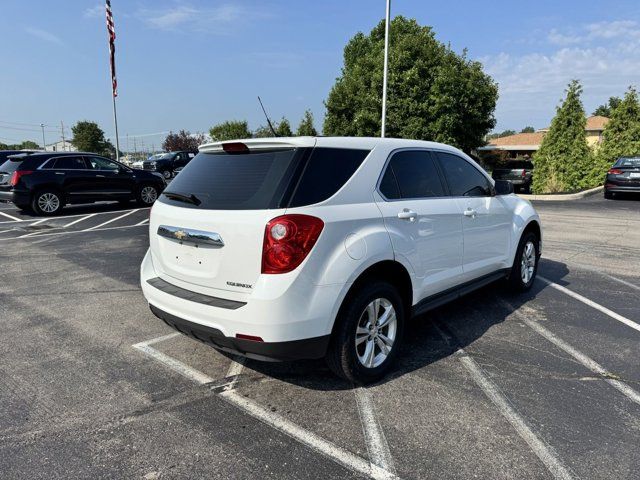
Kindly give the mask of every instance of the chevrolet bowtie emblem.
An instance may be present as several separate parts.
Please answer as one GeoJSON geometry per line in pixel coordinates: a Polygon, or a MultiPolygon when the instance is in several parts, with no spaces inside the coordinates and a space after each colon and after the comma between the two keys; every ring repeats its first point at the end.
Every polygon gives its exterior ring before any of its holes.
{"type": "Polygon", "coordinates": [[[174,231],[174,235],[177,239],[181,240],[184,240],[188,235],[184,230],[179,230],[175,232],[174,231]]]}

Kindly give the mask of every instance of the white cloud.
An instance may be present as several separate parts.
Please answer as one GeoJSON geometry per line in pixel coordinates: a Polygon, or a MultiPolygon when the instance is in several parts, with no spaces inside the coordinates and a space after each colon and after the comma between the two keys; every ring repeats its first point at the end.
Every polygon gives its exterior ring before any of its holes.
{"type": "Polygon", "coordinates": [[[140,9],[136,15],[151,27],[162,30],[177,30],[181,27],[185,27],[193,31],[206,31],[212,33],[228,33],[232,27],[240,23],[244,24],[248,21],[266,15],[255,9],[250,10],[236,3],[227,3],[216,6],[196,7],[184,3],[180,3],[174,6],[166,8],[140,9]]]}
{"type": "Polygon", "coordinates": [[[63,45],[64,42],[57,36],[47,31],[34,27],[25,27],[25,32],[35,37],[50,43],[59,45],[63,45]]]}
{"type": "Polygon", "coordinates": [[[106,8],[104,4],[97,4],[92,7],[87,8],[82,15],[86,18],[96,18],[101,17],[106,15],[106,8]]]}
{"type": "Polygon", "coordinates": [[[629,85],[637,84],[640,67],[640,31],[638,23],[631,21],[602,22],[585,25],[575,31],[560,32],[551,30],[545,40],[557,48],[549,50],[548,45],[540,45],[540,51],[519,56],[505,53],[480,58],[486,70],[499,84],[499,98],[496,115],[500,128],[517,128],[522,125],[533,124],[537,127],[543,127],[548,124],[570,80],[579,79],[583,86],[583,102],[588,113],[611,96],[624,94],[629,85]]]}

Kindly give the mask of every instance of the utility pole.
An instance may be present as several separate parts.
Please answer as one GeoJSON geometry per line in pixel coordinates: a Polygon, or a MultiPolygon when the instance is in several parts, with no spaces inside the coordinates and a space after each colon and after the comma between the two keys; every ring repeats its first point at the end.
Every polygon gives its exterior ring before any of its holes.
{"type": "Polygon", "coordinates": [[[63,151],[67,151],[66,144],[64,130],[64,125],[62,119],[61,121],[61,129],[62,143],[63,151]]]}
{"type": "Polygon", "coordinates": [[[138,159],[137,158],[137,152],[136,141],[136,137],[133,138],[134,146],[134,158],[138,159]]]}
{"type": "Polygon", "coordinates": [[[130,153],[129,140],[129,134],[127,133],[126,135],[127,155],[131,154],[130,153]]]}
{"type": "Polygon", "coordinates": [[[43,147],[43,151],[46,151],[46,144],[45,139],[44,124],[42,123],[40,124],[42,131],[43,147]]]}
{"type": "Polygon", "coordinates": [[[388,60],[389,42],[390,20],[390,6],[391,0],[387,0],[386,5],[385,37],[384,58],[383,90],[382,103],[381,135],[384,139],[386,132],[386,117],[388,74],[388,60]]]}

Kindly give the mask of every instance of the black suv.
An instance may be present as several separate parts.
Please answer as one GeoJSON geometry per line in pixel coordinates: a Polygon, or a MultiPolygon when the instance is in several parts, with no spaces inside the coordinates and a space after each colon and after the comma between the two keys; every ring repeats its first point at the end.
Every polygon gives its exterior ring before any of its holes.
{"type": "Polygon", "coordinates": [[[166,185],[164,179],[158,174],[128,167],[112,160],[91,153],[73,152],[56,153],[51,152],[28,155],[13,155],[0,165],[0,201],[8,201],[23,209],[31,209],[39,215],[53,215],[59,213],[65,204],[75,204],[114,200],[125,203],[134,200],[145,206],[152,205],[166,185]]]}
{"type": "Polygon", "coordinates": [[[195,151],[178,151],[176,152],[171,152],[163,154],[162,156],[156,159],[143,162],[143,166],[144,170],[149,170],[161,173],[165,179],[170,179],[174,174],[174,172],[177,168],[186,166],[189,161],[199,152],[195,151]]]}

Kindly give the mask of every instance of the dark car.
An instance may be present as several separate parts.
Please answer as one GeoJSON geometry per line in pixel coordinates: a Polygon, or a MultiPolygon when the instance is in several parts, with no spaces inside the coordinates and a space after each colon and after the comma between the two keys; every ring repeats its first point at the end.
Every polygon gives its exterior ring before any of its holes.
{"type": "Polygon", "coordinates": [[[143,163],[143,169],[146,170],[155,171],[162,174],[165,179],[169,179],[173,176],[176,169],[180,167],[184,167],[199,152],[195,151],[179,151],[166,153],[155,159],[149,159],[143,163]]]}
{"type": "Polygon", "coordinates": [[[12,155],[0,167],[0,201],[12,202],[18,207],[24,209],[32,209],[35,213],[43,215],[53,215],[60,212],[65,204],[77,204],[101,201],[119,201],[124,203],[134,200],[145,206],[152,205],[166,185],[164,179],[156,173],[131,168],[114,161],[91,153],[71,152],[58,153],[51,152],[29,155],[12,155]]]}
{"type": "Polygon", "coordinates": [[[514,186],[514,191],[518,192],[522,190],[525,194],[530,192],[533,174],[533,163],[529,160],[512,160],[507,162],[504,166],[494,169],[492,173],[492,178],[496,180],[505,180],[511,182],[514,186]]]}
{"type": "Polygon", "coordinates": [[[630,192],[640,193],[640,157],[621,157],[615,163],[611,169],[607,173],[604,188],[604,198],[614,198],[615,194],[630,192]]]}

